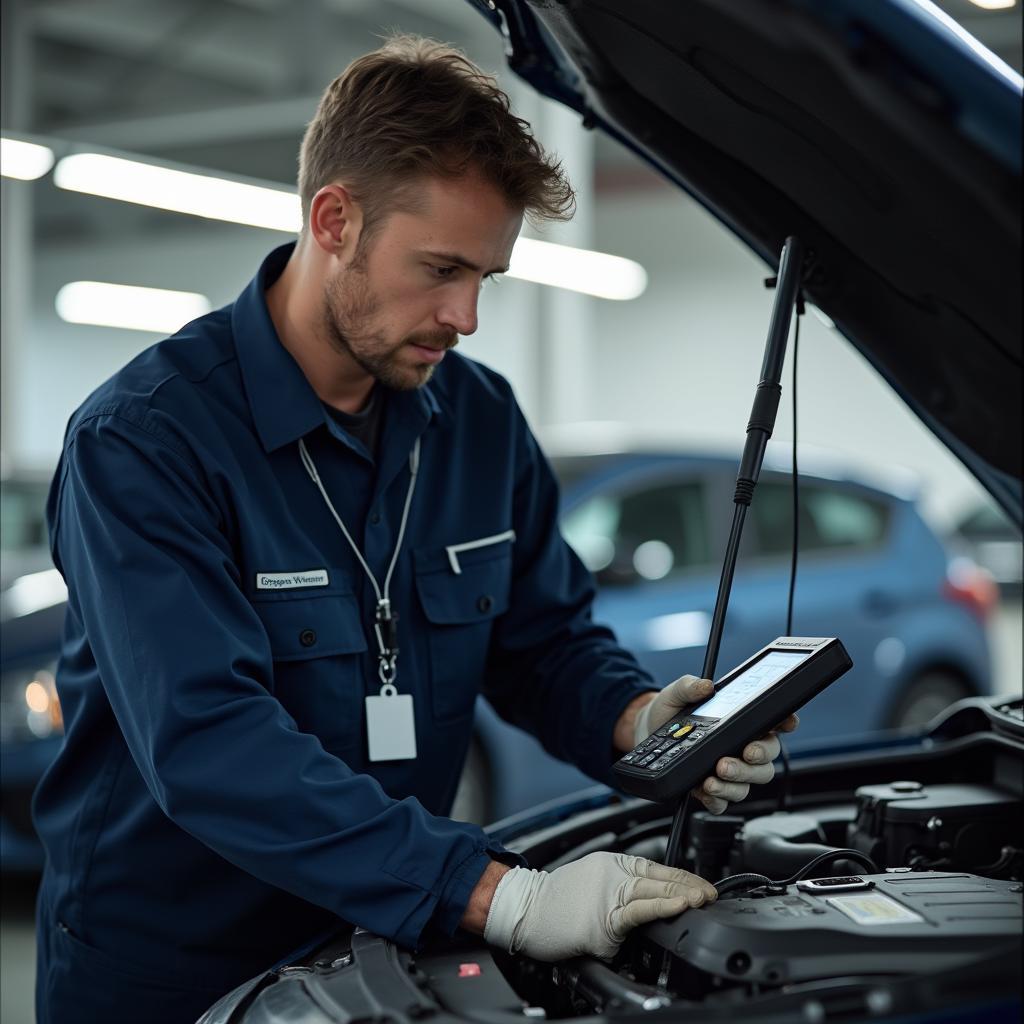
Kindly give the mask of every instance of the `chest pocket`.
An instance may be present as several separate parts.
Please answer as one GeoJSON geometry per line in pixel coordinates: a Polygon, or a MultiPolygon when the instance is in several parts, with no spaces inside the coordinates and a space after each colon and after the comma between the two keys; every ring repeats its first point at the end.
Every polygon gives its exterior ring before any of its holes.
{"type": "Polygon", "coordinates": [[[454,571],[449,549],[428,549],[415,551],[416,588],[425,615],[430,624],[429,641],[432,710],[436,722],[453,721],[471,715],[483,678],[494,620],[508,609],[512,564],[510,535],[501,535],[497,541],[482,546],[460,547],[458,554],[458,572],[454,571]]]}
{"type": "Polygon", "coordinates": [[[364,681],[367,640],[363,631],[359,605],[349,583],[320,594],[285,592],[255,599],[253,605],[263,624],[272,650],[275,694],[303,732],[318,736],[325,749],[340,756],[357,748],[361,741],[361,708],[365,690],[364,681]]]}

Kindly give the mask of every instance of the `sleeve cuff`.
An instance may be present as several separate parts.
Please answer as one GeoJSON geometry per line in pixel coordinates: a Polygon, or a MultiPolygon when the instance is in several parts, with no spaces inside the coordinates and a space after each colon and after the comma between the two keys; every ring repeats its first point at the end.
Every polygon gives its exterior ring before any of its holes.
{"type": "Polygon", "coordinates": [[[433,921],[434,927],[450,938],[454,935],[464,914],[472,892],[490,863],[494,860],[514,866],[526,866],[525,858],[512,853],[496,843],[490,842],[478,849],[460,865],[450,878],[442,891],[433,921]]]}
{"type": "Polygon", "coordinates": [[[658,689],[647,682],[638,680],[612,705],[613,713],[604,728],[604,734],[599,739],[598,749],[607,751],[607,761],[595,771],[588,772],[595,780],[615,788],[615,785],[611,770],[612,766],[622,754],[614,746],[614,731],[620,717],[631,702],[644,693],[659,693],[658,689]]]}

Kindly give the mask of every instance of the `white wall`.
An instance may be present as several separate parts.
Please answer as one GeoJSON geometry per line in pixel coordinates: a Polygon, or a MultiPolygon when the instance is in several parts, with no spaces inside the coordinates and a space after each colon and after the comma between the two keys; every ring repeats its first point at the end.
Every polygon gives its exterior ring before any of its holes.
{"type": "Polygon", "coordinates": [[[53,302],[61,286],[77,279],[196,291],[208,296],[215,307],[231,300],[244,286],[258,264],[259,254],[284,240],[282,235],[250,229],[214,226],[196,219],[191,230],[153,239],[135,238],[128,243],[50,246],[39,248],[33,278],[33,312],[20,353],[23,399],[19,408],[19,428],[14,439],[5,438],[5,451],[18,466],[52,467],[59,453],[67,418],[88,393],[144,348],[161,339],[157,334],[64,323],[56,314],[53,302]]]}
{"type": "MultiPolygon", "coordinates": [[[[769,271],[690,200],[669,190],[657,188],[614,195],[597,203],[592,222],[594,247],[639,260],[651,274],[648,292],[637,301],[615,302],[574,297],[551,316],[551,292],[508,279],[484,290],[479,334],[463,342],[462,350],[497,368],[512,380],[529,418],[540,427],[563,419],[617,421],[687,444],[740,447],[762,358],[772,295],[761,283],[769,271]]],[[[48,467],[56,460],[67,416],[88,392],[158,336],[128,331],[68,325],[57,318],[52,303],[60,285],[82,278],[201,291],[217,305],[231,300],[253,275],[263,254],[286,238],[277,233],[194,220],[169,237],[135,239],[129,244],[50,247],[39,250],[34,273],[33,317],[18,359],[20,384],[16,426],[3,445],[16,464],[48,467]]],[[[840,451],[867,467],[895,464],[913,468],[927,484],[925,508],[943,526],[982,493],[979,487],[842,338],[808,314],[802,323],[800,355],[800,439],[840,451]]],[[[775,439],[791,439],[789,366],[775,439]]]]}
{"type": "MultiPolygon", "coordinates": [[[[596,365],[589,415],[595,419],[618,419],[686,442],[741,446],[763,357],[773,293],[762,282],[773,272],[696,204],[670,189],[657,188],[610,197],[597,208],[596,247],[638,260],[649,270],[650,283],[646,294],[633,302],[603,302],[591,353],[596,365]]],[[[944,523],[983,493],[979,485],[905,406],[889,387],[838,332],[827,328],[809,312],[801,321],[798,374],[798,439],[838,451],[866,469],[891,465],[913,468],[925,483],[924,506],[934,520],[944,523]]],[[[783,379],[783,394],[774,439],[791,442],[791,344],[783,379]]]]}
{"type": "MultiPolygon", "coordinates": [[[[71,281],[84,279],[200,292],[209,298],[215,308],[233,300],[253,276],[266,253],[289,239],[285,234],[194,220],[172,235],[156,239],[134,238],[128,245],[69,245],[40,248],[33,277],[32,316],[18,350],[19,402],[15,409],[16,419],[4,440],[4,452],[16,467],[49,469],[57,462],[67,418],[87,394],[139,352],[160,339],[159,335],[120,329],[67,324],[56,315],[54,301],[59,288],[71,281]]],[[[538,319],[538,286],[509,281],[485,290],[481,304],[482,330],[463,347],[518,383],[526,414],[537,419],[537,376],[535,336],[538,319]]]]}

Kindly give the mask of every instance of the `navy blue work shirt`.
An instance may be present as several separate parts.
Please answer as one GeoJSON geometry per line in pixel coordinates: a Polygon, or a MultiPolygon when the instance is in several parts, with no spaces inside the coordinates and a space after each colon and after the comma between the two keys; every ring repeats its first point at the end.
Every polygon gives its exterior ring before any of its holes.
{"type": "Polygon", "coordinates": [[[34,814],[48,857],[40,913],[64,942],[115,960],[139,977],[217,988],[254,974],[340,917],[414,948],[428,927],[452,934],[491,855],[504,854],[479,828],[447,819],[471,735],[474,700],[482,691],[501,715],[598,780],[608,778],[614,724],[629,701],[653,685],[607,630],[591,622],[592,580],[557,532],[557,486],[504,378],[452,352],[424,388],[388,393],[378,460],[332,420],[274,330],[263,296],[292,251],[287,245],[272,253],[240,298],[144,352],[90,396],[70,421],[48,508],[54,558],[70,589],[58,686],[66,724],[66,744],[39,787],[34,814]],[[420,468],[404,542],[390,587],[399,637],[398,688],[415,699],[416,759],[369,763],[363,698],[378,692],[373,590],[299,457],[303,438],[335,506],[380,582],[392,557],[410,477],[409,454],[419,438],[420,468]],[[265,577],[298,575],[309,582],[269,588],[265,577]]]}

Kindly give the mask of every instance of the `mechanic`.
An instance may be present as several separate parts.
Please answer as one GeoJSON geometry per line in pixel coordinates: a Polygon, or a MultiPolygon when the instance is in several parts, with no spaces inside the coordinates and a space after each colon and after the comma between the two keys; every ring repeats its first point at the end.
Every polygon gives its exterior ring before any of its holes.
{"type": "MultiPolygon", "coordinates": [[[[599,853],[549,873],[530,871],[476,826],[447,819],[470,740],[477,694],[557,756],[606,781],[612,760],[711,688],[689,675],[659,691],[608,630],[591,622],[592,580],[559,535],[557,485],[504,379],[449,350],[475,329],[482,281],[506,269],[525,214],[539,221],[571,216],[574,192],[494,83],[457,52],[427,40],[400,37],[353,63],[327,90],[302,143],[299,179],[304,224],[297,242],[272,251],[239,299],[144,352],[95,392],[71,418],[48,506],[54,560],[69,585],[68,612],[58,680],[67,740],[36,794],[35,819],[48,856],[38,904],[37,1012],[40,1024],[189,1021],[232,988],[347,920],[410,947],[464,927],[509,950],[551,960],[579,952],[611,957],[630,927],[714,899],[714,887],[695,876],[638,858],[599,853]]],[[[780,745],[774,733],[720,764],[697,796],[716,813],[771,776],[780,745]]]]}

